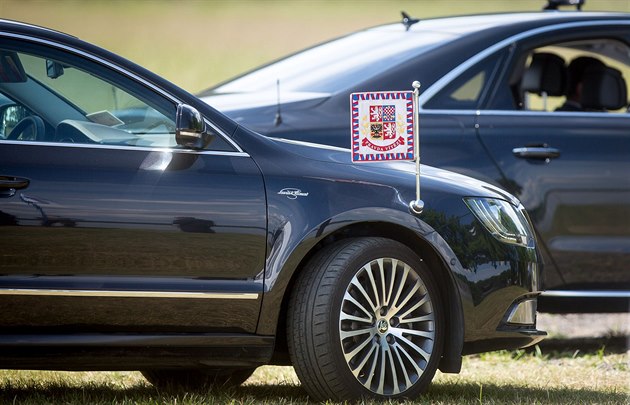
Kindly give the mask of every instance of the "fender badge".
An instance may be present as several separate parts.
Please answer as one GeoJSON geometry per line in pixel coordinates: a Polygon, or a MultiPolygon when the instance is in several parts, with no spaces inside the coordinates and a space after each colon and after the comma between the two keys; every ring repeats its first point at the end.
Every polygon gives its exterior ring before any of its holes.
{"type": "Polygon", "coordinates": [[[303,192],[299,189],[295,188],[285,188],[276,193],[279,195],[283,195],[287,196],[288,199],[292,199],[293,200],[298,198],[296,197],[305,197],[309,195],[309,193],[307,192],[303,192]]]}

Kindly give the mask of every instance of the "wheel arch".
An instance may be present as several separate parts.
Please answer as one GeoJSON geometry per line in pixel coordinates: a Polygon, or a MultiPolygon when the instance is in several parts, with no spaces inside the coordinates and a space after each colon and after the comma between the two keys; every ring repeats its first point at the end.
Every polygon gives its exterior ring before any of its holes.
{"type": "Polygon", "coordinates": [[[340,228],[325,236],[309,249],[299,262],[289,280],[284,291],[279,311],[275,322],[276,346],[272,363],[279,364],[290,364],[286,343],[286,317],[290,292],[299,276],[313,256],[326,247],[347,238],[371,237],[382,237],[397,241],[408,247],[422,259],[432,271],[440,290],[442,305],[444,306],[445,332],[444,351],[438,368],[444,372],[460,372],[464,335],[464,324],[462,302],[457,284],[447,262],[428,238],[423,237],[413,230],[398,224],[386,222],[358,222],[340,228]]]}

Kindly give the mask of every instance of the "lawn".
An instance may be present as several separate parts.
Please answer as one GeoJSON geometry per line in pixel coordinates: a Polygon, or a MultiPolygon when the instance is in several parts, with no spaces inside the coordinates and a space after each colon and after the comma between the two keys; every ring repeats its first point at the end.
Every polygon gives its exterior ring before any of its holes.
{"type": "MultiPolygon", "coordinates": [[[[604,348],[591,353],[573,352],[555,352],[548,354],[538,351],[505,351],[487,354],[465,357],[462,372],[458,375],[438,373],[427,394],[412,403],[451,404],[535,404],[545,403],[564,404],[622,404],[630,402],[630,367],[626,353],[606,353],[604,348]]],[[[301,387],[291,367],[260,367],[242,387],[216,392],[180,393],[158,391],[146,382],[138,372],[54,372],[32,371],[0,371],[0,403],[29,404],[51,403],[136,404],[298,404],[310,402],[305,392],[301,387]]]]}

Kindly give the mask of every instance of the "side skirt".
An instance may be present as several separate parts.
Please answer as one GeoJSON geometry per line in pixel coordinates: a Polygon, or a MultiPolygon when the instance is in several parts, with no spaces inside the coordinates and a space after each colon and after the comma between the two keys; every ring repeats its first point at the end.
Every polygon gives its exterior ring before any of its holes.
{"type": "Polygon", "coordinates": [[[14,335],[0,335],[0,368],[19,369],[119,371],[140,370],[156,368],[254,367],[269,363],[273,353],[275,338],[271,336],[263,336],[243,334],[94,334],[50,335],[14,335]]]}

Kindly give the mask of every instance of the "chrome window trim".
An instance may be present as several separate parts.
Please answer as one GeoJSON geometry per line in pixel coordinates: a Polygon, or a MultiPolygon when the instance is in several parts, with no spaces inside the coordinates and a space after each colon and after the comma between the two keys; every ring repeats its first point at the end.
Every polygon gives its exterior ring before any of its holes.
{"type": "Polygon", "coordinates": [[[630,21],[618,20],[598,20],[594,21],[582,21],[556,24],[548,26],[540,27],[516,34],[501,41],[485,49],[462,63],[457,67],[446,74],[439,79],[424,92],[419,97],[419,102],[420,110],[423,111],[423,105],[456,78],[475,64],[503,48],[515,42],[532,36],[562,29],[567,29],[583,27],[614,25],[630,25],[630,21]]]}
{"type": "Polygon", "coordinates": [[[613,291],[609,290],[605,291],[591,291],[569,290],[550,290],[542,292],[541,296],[552,297],[557,297],[561,298],[564,297],[568,298],[572,297],[589,298],[630,298],[630,291],[613,291]]]}
{"type": "Polygon", "coordinates": [[[523,110],[480,110],[477,115],[483,116],[486,115],[513,115],[518,114],[530,116],[549,116],[550,114],[570,117],[582,117],[589,118],[593,117],[600,118],[616,118],[620,119],[623,118],[627,119],[630,118],[630,114],[624,113],[598,112],[592,112],[578,111],[574,112],[564,111],[545,111],[523,110]]]}
{"type": "MultiPolygon", "coordinates": [[[[76,54],[107,67],[153,90],[177,105],[184,103],[163,89],[151,83],[130,71],[120,66],[110,62],[95,55],[57,42],[41,38],[34,37],[26,35],[6,32],[0,32],[0,37],[5,37],[24,40],[64,50],[76,54]]],[[[215,131],[239,152],[243,152],[243,149],[230,138],[225,132],[215,125],[204,116],[204,121],[215,131]]]]}
{"type": "Polygon", "coordinates": [[[6,289],[0,289],[0,295],[39,296],[87,297],[105,297],[128,298],[167,298],[190,299],[226,299],[249,300],[255,300],[259,298],[259,293],[211,292],[190,292],[168,291],[128,291],[106,290],[78,290],[30,289],[8,288],[6,289]]]}
{"type": "Polygon", "coordinates": [[[581,117],[590,118],[594,117],[599,118],[607,118],[626,119],[630,118],[630,114],[626,113],[604,112],[569,111],[550,111],[528,110],[474,110],[426,109],[421,111],[421,115],[446,115],[450,114],[469,115],[481,116],[496,115],[508,116],[511,115],[540,116],[549,116],[553,113],[553,116],[581,117]]]}
{"type": "Polygon", "coordinates": [[[237,157],[250,157],[249,153],[243,152],[219,151],[209,150],[176,149],[170,148],[131,146],[92,144],[67,143],[61,142],[40,142],[24,141],[6,140],[0,139],[0,144],[8,144],[24,146],[66,147],[73,148],[99,149],[118,150],[171,153],[209,155],[237,157]]]}

